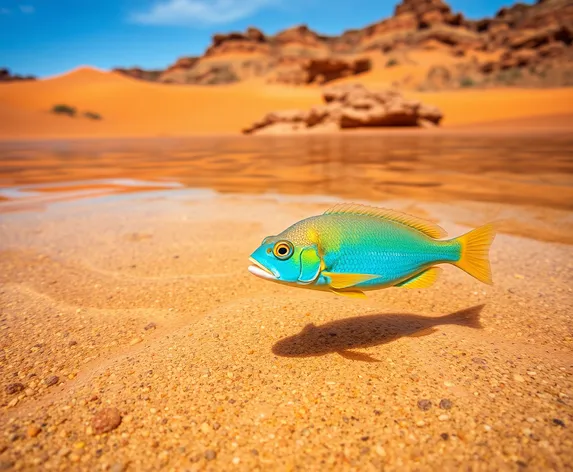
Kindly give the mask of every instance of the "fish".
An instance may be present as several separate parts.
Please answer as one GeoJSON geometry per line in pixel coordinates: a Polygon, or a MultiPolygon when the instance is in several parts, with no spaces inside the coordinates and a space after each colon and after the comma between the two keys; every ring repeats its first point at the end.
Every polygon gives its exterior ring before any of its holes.
{"type": "Polygon", "coordinates": [[[442,271],[441,264],[452,264],[486,285],[493,285],[489,256],[489,251],[496,234],[495,223],[487,223],[455,238],[445,239],[447,232],[435,223],[395,210],[354,203],[339,203],[321,214],[298,221],[278,234],[265,237],[249,258],[249,272],[265,280],[293,287],[332,292],[337,295],[355,298],[366,298],[365,292],[393,287],[411,289],[429,288],[434,284],[442,271]]]}

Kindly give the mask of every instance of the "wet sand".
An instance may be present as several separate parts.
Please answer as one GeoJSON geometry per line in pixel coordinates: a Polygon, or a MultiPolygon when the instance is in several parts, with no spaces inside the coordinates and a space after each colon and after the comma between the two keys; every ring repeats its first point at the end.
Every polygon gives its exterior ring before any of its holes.
{"type": "MultiPolygon", "coordinates": [[[[365,301],[279,286],[257,279],[246,271],[248,255],[266,235],[275,234],[291,223],[330,207],[328,203],[173,190],[72,200],[46,205],[41,212],[13,212],[0,215],[0,307],[2,386],[0,393],[0,463],[5,470],[338,470],[569,470],[573,457],[571,294],[573,247],[500,233],[491,251],[494,286],[483,285],[454,267],[447,267],[434,287],[422,290],[389,289],[371,293],[365,301]],[[93,423],[103,408],[117,408],[122,423],[93,423]]],[[[470,228],[456,223],[457,205],[429,203],[419,205],[454,237],[470,228]]],[[[395,199],[390,206],[406,210],[411,203],[395,199]]]]}

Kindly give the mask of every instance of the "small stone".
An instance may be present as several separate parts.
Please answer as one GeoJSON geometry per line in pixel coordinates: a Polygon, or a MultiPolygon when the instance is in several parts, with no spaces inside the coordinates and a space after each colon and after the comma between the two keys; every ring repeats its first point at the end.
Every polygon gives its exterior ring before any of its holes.
{"type": "Polygon", "coordinates": [[[203,423],[201,426],[201,431],[206,434],[210,432],[211,431],[211,427],[206,423],[203,423]]]}
{"type": "Polygon", "coordinates": [[[219,423],[215,422],[216,423],[213,423],[212,427],[214,430],[218,430],[221,426],[219,423]]]}
{"type": "Polygon", "coordinates": [[[213,460],[216,458],[217,454],[214,450],[208,449],[210,450],[206,450],[204,454],[205,459],[209,461],[213,460]]]}
{"type": "Polygon", "coordinates": [[[68,345],[70,347],[72,347],[78,344],[77,341],[73,340],[71,340],[68,345]]]}
{"type": "Polygon", "coordinates": [[[25,386],[21,383],[11,383],[6,386],[5,390],[8,395],[11,395],[16,394],[22,392],[25,388],[25,386]]]}
{"type": "Polygon", "coordinates": [[[557,418],[554,418],[552,421],[554,425],[562,427],[565,427],[565,423],[561,420],[557,418]]]}
{"type": "Polygon", "coordinates": [[[449,434],[447,433],[441,433],[441,435],[440,435],[443,440],[448,440],[449,438],[449,434]]]}
{"type": "Polygon", "coordinates": [[[59,377],[57,376],[50,376],[44,380],[45,385],[49,387],[55,385],[59,382],[59,377]]]}
{"type": "Polygon", "coordinates": [[[26,397],[27,396],[33,396],[34,392],[35,391],[29,388],[25,390],[26,397]]]}
{"type": "Polygon", "coordinates": [[[113,430],[119,426],[121,422],[121,416],[119,410],[116,408],[106,408],[101,410],[93,417],[92,422],[92,426],[96,434],[100,434],[108,432],[113,430]]]}
{"type": "Polygon", "coordinates": [[[445,421],[449,420],[449,415],[445,414],[443,414],[438,417],[438,419],[441,421],[445,421]]]}
{"type": "Polygon", "coordinates": [[[77,442],[73,444],[74,449],[83,449],[85,446],[85,442],[81,441],[79,442],[77,442]]]}
{"type": "Polygon", "coordinates": [[[69,460],[72,462],[79,462],[80,458],[80,455],[73,453],[72,452],[69,456],[69,460]]]}
{"type": "Polygon", "coordinates": [[[30,425],[27,430],[27,436],[31,438],[35,438],[42,430],[41,428],[35,425],[30,425]]]}
{"type": "Polygon", "coordinates": [[[488,432],[491,431],[492,427],[491,429],[491,426],[486,424],[485,426],[484,424],[484,430],[488,432]]]}
{"type": "Polygon", "coordinates": [[[144,329],[144,330],[148,331],[146,330],[154,329],[158,326],[155,324],[157,323],[151,322],[145,326],[144,329]]]}
{"type": "Polygon", "coordinates": [[[439,406],[441,409],[445,409],[448,410],[452,408],[452,402],[448,399],[442,399],[440,402],[439,406]]]}
{"type": "Polygon", "coordinates": [[[444,384],[447,387],[452,387],[455,385],[450,381],[445,381],[444,384]]]}
{"type": "Polygon", "coordinates": [[[418,420],[416,423],[417,426],[422,427],[426,425],[424,424],[426,424],[424,420],[418,420]]]}
{"type": "Polygon", "coordinates": [[[232,461],[234,465],[238,465],[240,462],[240,458],[238,457],[234,457],[232,460],[232,461]]]}
{"type": "Polygon", "coordinates": [[[138,337],[133,339],[132,339],[129,344],[131,346],[135,345],[142,342],[142,339],[138,337]]]}
{"type": "Polygon", "coordinates": [[[431,408],[432,404],[430,400],[426,399],[420,399],[417,404],[419,409],[425,411],[429,410],[431,408]]]}
{"type": "Polygon", "coordinates": [[[19,402],[19,398],[17,397],[15,398],[14,398],[9,402],[7,406],[10,408],[11,408],[15,407],[18,403],[19,402]]]}
{"type": "Polygon", "coordinates": [[[122,463],[116,463],[114,464],[113,464],[109,470],[111,471],[109,472],[123,472],[125,469],[125,465],[122,463]]]}
{"type": "Polygon", "coordinates": [[[11,469],[14,465],[14,462],[9,460],[0,460],[0,471],[7,470],[11,469]]]}
{"type": "Polygon", "coordinates": [[[520,382],[524,382],[525,380],[522,376],[518,374],[514,374],[513,377],[515,381],[520,382]]]}

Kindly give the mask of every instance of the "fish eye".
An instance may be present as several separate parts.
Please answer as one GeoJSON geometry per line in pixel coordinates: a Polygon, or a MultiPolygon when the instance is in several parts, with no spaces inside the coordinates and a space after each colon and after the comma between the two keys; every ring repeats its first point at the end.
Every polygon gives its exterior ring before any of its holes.
{"type": "Polygon", "coordinates": [[[288,241],[279,241],[274,245],[273,250],[273,254],[278,258],[282,260],[288,259],[292,254],[294,249],[292,244],[288,241]]]}

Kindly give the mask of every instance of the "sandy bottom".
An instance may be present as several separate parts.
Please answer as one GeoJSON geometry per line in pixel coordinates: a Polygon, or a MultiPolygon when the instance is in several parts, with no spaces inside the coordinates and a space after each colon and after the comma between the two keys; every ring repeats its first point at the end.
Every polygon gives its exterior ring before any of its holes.
{"type": "MultiPolygon", "coordinates": [[[[490,251],[495,285],[485,286],[454,267],[447,267],[434,287],[422,290],[390,289],[371,293],[365,301],[280,286],[253,277],[247,270],[248,256],[266,235],[275,234],[297,220],[325,210],[329,204],[234,196],[209,196],[174,192],[171,196],[154,192],[54,203],[39,212],[1,214],[0,227],[0,357],[1,361],[0,468],[20,470],[371,470],[568,470],[573,460],[572,297],[573,247],[500,233],[490,251]],[[117,408],[122,424],[92,422],[103,408],[117,408]],[[98,434],[101,424],[116,428],[98,434]]],[[[420,205],[454,237],[470,229],[457,223],[455,206],[420,205]]],[[[397,201],[391,205],[399,210],[409,204],[397,201]]]]}

